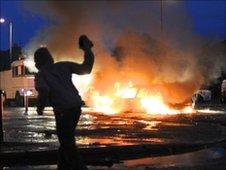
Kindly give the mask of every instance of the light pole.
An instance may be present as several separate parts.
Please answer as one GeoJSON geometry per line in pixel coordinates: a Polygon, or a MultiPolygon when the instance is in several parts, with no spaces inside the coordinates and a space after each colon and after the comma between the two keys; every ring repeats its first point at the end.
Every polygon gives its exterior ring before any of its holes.
{"type": "MultiPolygon", "coordinates": [[[[9,23],[9,47],[10,53],[9,51],[10,55],[10,64],[12,61],[12,50],[13,36],[13,25],[11,21],[8,21],[9,23]]],[[[6,20],[4,18],[0,18],[0,23],[2,24],[6,22],[6,20]]]]}
{"type": "Polygon", "coordinates": [[[161,0],[161,35],[163,32],[163,0],[161,0]]]}
{"type": "Polygon", "coordinates": [[[163,12],[164,8],[163,10],[164,0],[160,0],[160,25],[161,33],[161,37],[163,37],[163,31],[164,33],[163,26],[164,26],[163,23],[163,12]]]}
{"type": "Polygon", "coordinates": [[[4,138],[3,123],[3,92],[4,91],[0,90],[0,144],[4,142],[4,138]]]}

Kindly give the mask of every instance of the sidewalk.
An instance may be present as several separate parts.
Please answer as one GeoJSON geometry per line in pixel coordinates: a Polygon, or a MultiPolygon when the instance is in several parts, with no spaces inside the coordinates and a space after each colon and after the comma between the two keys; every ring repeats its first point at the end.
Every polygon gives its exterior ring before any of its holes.
{"type": "MultiPolygon", "coordinates": [[[[127,160],[138,159],[149,157],[163,156],[167,155],[180,154],[190,152],[215,146],[215,143],[208,143],[186,144],[177,144],[171,143],[173,144],[146,144],[136,145],[118,146],[96,147],[88,146],[84,148],[79,148],[80,153],[82,154],[86,161],[88,165],[92,165],[111,166],[116,163],[127,160]]],[[[0,154],[1,166],[14,166],[37,165],[51,165],[56,164],[57,160],[57,146],[52,146],[48,144],[43,144],[13,143],[2,143],[1,145],[0,154]]],[[[220,145],[225,144],[225,140],[223,141],[219,141],[220,145]]]]}
{"type": "MultiPolygon", "coordinates": [[[[127,147],[123,146],[123,148],[118,147],[106,148],[92,148],[86,149],[82,148],[80,150],[88,161],[89,167],[92,170],[106,170],[104,169],[113,170],[154,170],[152,169],[161,170],[167,170],[171,169],[182,170],[192,170],[203,169],[212,170],[216,169],[221,170],[225,170],[226,166],[226,143],[225,141],[209,148],[208,148],[186,153],[179,153],[184,151],[185,148],[179,148],[180,146],[174,146],[172,151],[169,153],[170,148],[167,149],[161,146],[139,146],[127,147]],[[115,155],[116,158],[119,154],[123,154],[124,151],[124,159],[120,160],[113,160],[114,156],[115,155]],[[145,157],[137,158],[144,152],[144,148],[148,152],[150,152],[148,157],[143,155],[145,157]],[[94,162],[93,158],[97,157],[102,159],[102,163],[99,158],[99,162],[94,162]],[[175,154],[176,150],[181,150],[175,154]],[[113,156],[113,157],[103,157],[105,156],[109,156],[113,156]],[[136,155],[134,152],[140,153],[136,155]],[[134,156],[129,156],[130,153],[134,156]],[[96,152],[94,157],[94,152],[96,152]],[[120,150],[124,150],[120,152],[120,150]],[[159,151],[159,153],[155,152],[159,151]]],[[[56,150],[49,150],[44,152],[42,151],[34,153],[31,152],[23,153],[36,158],[48,159],[49,164],[43,165],[34,164],[29,166],[27,165],[14,166],[9,168],[4,168],[5,170],[9,169],[13,170],[17,170],[21,169],[26,170],[39,170],[43,169],[50,170],[56,170],[56,162],[54,154],[55,154],[56,150]],[[52,163],[50,160],[52,158],[52,163]]],[[[203,145],[205,146],[200,146],[200,148],[204,148],[209,146],[203,145]]],[[[18,154],[15,152],[9,152],[11,153],[18,154]]],[[[19,143],[18,146],[23,147],[19,143]]],[[[195,149],[194,147],[189,149],[195,149]]]]}

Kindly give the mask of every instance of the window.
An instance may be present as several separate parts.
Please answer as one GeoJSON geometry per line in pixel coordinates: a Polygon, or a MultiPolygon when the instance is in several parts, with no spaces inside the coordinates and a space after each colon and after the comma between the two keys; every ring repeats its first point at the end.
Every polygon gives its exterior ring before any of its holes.
{"type": "Polygon", "coordinates": [[[13,77],[18,76],[18,67],[13,67],[12,69],[12,73],[13,77]]]}
{"type": "Polygon", "coordinates": [[[16,75],[21,76],[22,74],[22,66],[17,66],[18,74],[16,75]]]}
{"type": "Polygon", "coordinates": [[[12,76],[15,77],[20,76],[24,76],[28,75],[29,76],[30,75],[34,75],[34,73],[29,71],[28,68],[23,65],[19,65],[21,66],[16,66],[12,67],[12,76]]]}
{"type": "Polygon", "coordinates": [[[21,65],[21,75],[25,75],[25,66],[23,65],[21,65]]]}

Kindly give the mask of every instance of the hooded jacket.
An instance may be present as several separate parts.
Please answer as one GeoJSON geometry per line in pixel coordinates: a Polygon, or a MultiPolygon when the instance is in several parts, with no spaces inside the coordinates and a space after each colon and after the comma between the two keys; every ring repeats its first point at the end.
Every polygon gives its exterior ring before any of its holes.
{"type": "Polygon", "coordinates": [[[47,99],[49,99],[50,104],[53,108],[55,110],[62,110],[69,109],[75,107],[81,107],[82,103],[82,101],[78,91],[72,82],[72,74],[74,73],[79,75],[90,74],[93,67],[94,60],[94,56],[91,50],[89,50],[85,52],[84,61],[82,64],[78,64],[73,62],[59,62],[42,66],[38,73],[36,74],[35,79],[35,87],[38,92],[37,103],[37,105],[38,109],[43,110],[46,104],[47,99]]]}

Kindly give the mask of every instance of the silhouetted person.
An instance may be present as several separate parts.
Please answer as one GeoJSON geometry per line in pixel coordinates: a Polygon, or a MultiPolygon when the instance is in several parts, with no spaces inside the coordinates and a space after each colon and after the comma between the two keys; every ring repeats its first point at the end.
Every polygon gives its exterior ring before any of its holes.
{"type": "Polygon", "coordinates": [[[79,74],[77,75],[89,74],[92,69],[94,61],[94,55],[91,49],[93,46],[92,42],[84,35],[79,38],[79,46],[84,52],[84,62],[81,64],[70,62],[61,62],[55,63],[50,53],[47,48],[40,48],[35,52],[34,57],[35,65],[39,71],[35,78],[35,87],[38,92],[37,105],[37,113],[42,116],[47,99],[49,99],[50,104],[53,108],[54,113],[56,121],[56,126],[57,134],[60,145],[59,150],[58,169],[63,170],[83,170],[87,169],[85,165],[78,154],[77,148],[75,144],[75,129],[77,125],[81,113],[81,109],[82,101],[80,96],[77,90],[74,86],[71,79],[72,73],[79,74]]]}

